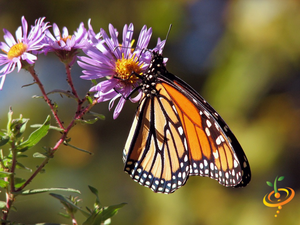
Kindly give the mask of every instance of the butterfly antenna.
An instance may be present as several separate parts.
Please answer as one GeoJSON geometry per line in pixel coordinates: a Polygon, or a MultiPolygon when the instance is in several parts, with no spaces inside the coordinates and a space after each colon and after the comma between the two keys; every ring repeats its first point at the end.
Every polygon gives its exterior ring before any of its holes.
{"type": "Polygon", "coordinates": [[[170,24],[169,27],[168,31],[166,35],[166,40],[165,38],[166,41],[166,43],[169,36],[172,26],[172,24],[170,24]]]}

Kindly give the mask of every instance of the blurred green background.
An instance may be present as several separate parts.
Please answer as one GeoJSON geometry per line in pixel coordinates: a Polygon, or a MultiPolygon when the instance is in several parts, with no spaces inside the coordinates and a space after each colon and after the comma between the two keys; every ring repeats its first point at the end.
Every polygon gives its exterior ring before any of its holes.
{"type": "MultiPolygon", "coordinates": [[[[261,224],[300,224],[300,198],[298,194],[300,187],[300,141],[300,67],[300,2],[296,0],[195,0],[129,1],[114,0],[86,1],[80,0],[42,1],[0,0],[0,29],[5,28],[14,34],[17,27],[21,25],[21,15],[25,16],[29,24],[33,24],[35,19],[46,15],[46,21],[57,23],[60,28],[66,26],[71,34],[77,28],[80,22],[86,23],[91,17],[94,30],[98,32],[101,27],[107,30],[108,24],[112,23],[121,32],[125,23],[134,23],[137,39],[139,31],[144,24],[153,28],[153,36],[150,48],[155,46],[157,37],[165,38],[169,24],[174,24],[164,51],[164,56],[169,58],[168,70],[191,84],[222,116],[229,125],[239,140],[249,160],[252,171],[252,180],[248,187],[242,189],[224,188],[215,181],[207,178],[191,177],[185,186],[170,195],[156,194],[132,181],[128,175],[123,172],[122,152],[137,105],[127,102],[120,116],[114,121],[106,103],[98,104],[93,110],[106,116],[106,120],[90,126],[80,124],[73,128],[69,136],[72,140],[71,144],[92,152],[93,156],[62,146],[46,167],[46,172],[35,179],[28,188],[63,187],[71,187],[81,190],[82,206],[92,207],[94,196],[89,192],[87,184],[98,188],[103,206],[124,202],[128,203],[112,220],[112,224],[178,225],[261,224]],[[273,182],[276,176],[285,176],[284,180],[278,183],[279,187],[289,186],[295,190],[296,194],[295,198],[281,209],[279,216],[275,218],[276,208],[268,208],[262,202],[264,195],[272,191],[265,181],[273,182]]],[[[20,113],[26,118],[31,118],[30,124],[42,123],[50,112],[45,102],[40,99],[32,99],[31,96],[41,94],[36,86],[20,87],[33,81],[30,75],[23,71],[9,74],[0,95],[0,124],[3,129],[7,121],[8,107],[12,106],[16,118],[20,113]]],[[[72,223],[58,215],[62,205],[48,194],[41,194],[18,198],[15,205],[18,211],[10,214],[11,220],[28,224],[41,222],[72,223]]],[[[36,65],[36,70],[47,91],[57,88],[68,89],[65,79],[64,66],[50,53],[47,57],[41,55],[36,65]]],[[[59,114],[67,125],[76,109],[75,104],[72,100],[54,95],[50,97],[59,104],[59,114]]],[[[76,87],[82,96],[91,86],[90,82],[79,79],[81,71],[76,64],[72,70],[76,87]]],[[[52,131],[30,154],[40,150],[42,146],[53,146],[60,135],[52,131]]],[[[21,161],[33,168],[40,163],[38,159],[25,159],[21,161]]],[[[30,172],[18,171],[20,175],[28,177],[30,172]]],[[[78,220],[82,222],[84,218],[78,213],[78,220]]],[[[4,197],[2,192],[0,196],[3,201],[4,197]]],[[[3,42],[3,34],[0,38],[3,42]]]]}

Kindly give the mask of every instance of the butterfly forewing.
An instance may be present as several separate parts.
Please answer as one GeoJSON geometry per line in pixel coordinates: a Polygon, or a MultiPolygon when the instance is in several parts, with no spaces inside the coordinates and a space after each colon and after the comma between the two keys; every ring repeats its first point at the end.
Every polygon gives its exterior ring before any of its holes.
{"type": "Polygon", "coordinates": [[[213,116],[200,104],[195,103],[196,99],[194,99],[191,93],[180,93],[177,86],[171,86],[166,83],[162,83],[171,98],[173,103],[176,107],[179,114],[182,125],[187,142],[189,151],[190,175],[197,175],[210,177],[219,181],[220,184],[227,186],[236,186],[242,179],[241,173],[242,169],[230,143],[221,127],[213,116]],[[171,97],[176,95],[176,98],[171,97]]]}

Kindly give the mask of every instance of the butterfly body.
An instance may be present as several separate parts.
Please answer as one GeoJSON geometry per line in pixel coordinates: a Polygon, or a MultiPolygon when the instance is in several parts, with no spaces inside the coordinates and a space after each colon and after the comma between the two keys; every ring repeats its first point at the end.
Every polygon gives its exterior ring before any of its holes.
{"type": "Polygon", "coordinates": [[[192,88],[179,78],[168,72],[163,62],[163,56],[153,51],[152,61],[148,69],[143,75],[141,85],[143,96],[139,104],[123,153],[123,158],[125,165],[124,170],[136,181],[142,185],[150,188],[155,192],[165,193],[168,194],[173,192],[185,184],[189,176],[205,176],[216,180],[221,184],[225,186],[240,187],[245,186],[250,182],[251,174],[248,161],[239,143],[225,122],[213,108],[192,88]]]}

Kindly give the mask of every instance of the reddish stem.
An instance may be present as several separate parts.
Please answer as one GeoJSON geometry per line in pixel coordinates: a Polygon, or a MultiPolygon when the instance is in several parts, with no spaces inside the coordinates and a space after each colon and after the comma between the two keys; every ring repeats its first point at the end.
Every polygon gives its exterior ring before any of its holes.
{"type": "Polygon", "coordinates": [[[54,105],[52,104],[50,99],[48,97],[46,93],[43,85],[35,72],[34,68],[31,65],[28,70],[30,70],[29,71],[33,77],[35,81],[39,87],[41,91],[44,98],[44,99],[49,106],[51,110],[54,117],[58,124],[61,129],[64,129],[63,123],[60,120],[55,109],[54,110],[54,105]]]}
{"type": "MultiPolygon", "coordinates": [[[[33,67],[29,67],[28,69],[35,81],[39,87],[46,102],[49,106],[56,121],[61,129],[63,129],[62,135],[55,145],[49,153],[48,157],[44,159],[44,160],[40,165],[21,187],[15,190],[14,183],[14,175],[12,178],[10,189],[10,194],[7,190],[6,196],[7,202],[5,212],[3,209],[3,221],[7,220],[10,209],[15,199],[14,193],[22,191],[35,177],[43,168],[49,161],[54,155],[54,154],[59,147],[65,140],[69,131],[73,127],[76,120],[82,118],[97,102],[96,98],[92,103],[82,109],[82,104],[85,102],[86,98],[81,100],[78,96],[73,84],[70,71],[70,67],[66,64],[67,76],[67,80],[71,88],[73,93],[77,99],[78,104],[76,113],[73,119],[67,127],[68,128],[64,128],[63,124],[60,119],[53,105],[47,95],[44,88],[33,67]]],[[[12,163],[12,167],[11,172],[13,172],[17,162],[15,156],[12,163]]],[[[78,224],[75,219],[72,224],[78,224]]],[[[5,225],[5,222],[1,223],[5,225]]]]}
{"type": "Polygon", "coordinates": [[[79,104],[80,104],[81,101],[74,86],[71,75],[71,70],[69,64],[65,64],[65,68],[67,73],[67,81],[71,88],[72,92],[72,93],[76,98],[79,104]]]}
{"type": "Polygon", "coordinates": [[[41,164],[35,171],[20,188],[19,188],[15,191],[18,192],[24,189],[32,180],[42,169],[48,162],[53,156],[56,151],[66,138],[68,133],[73,126],[75,122],[76,119],[80,119],[86,113],[97,103],[97,100],[94,100],[92,104],[83,109],[79,114],[76,114],[72,121],[71,121],[69,125],[64,131],[62,135],[58,141],[52,149],[49,155],[41,164]]]}

